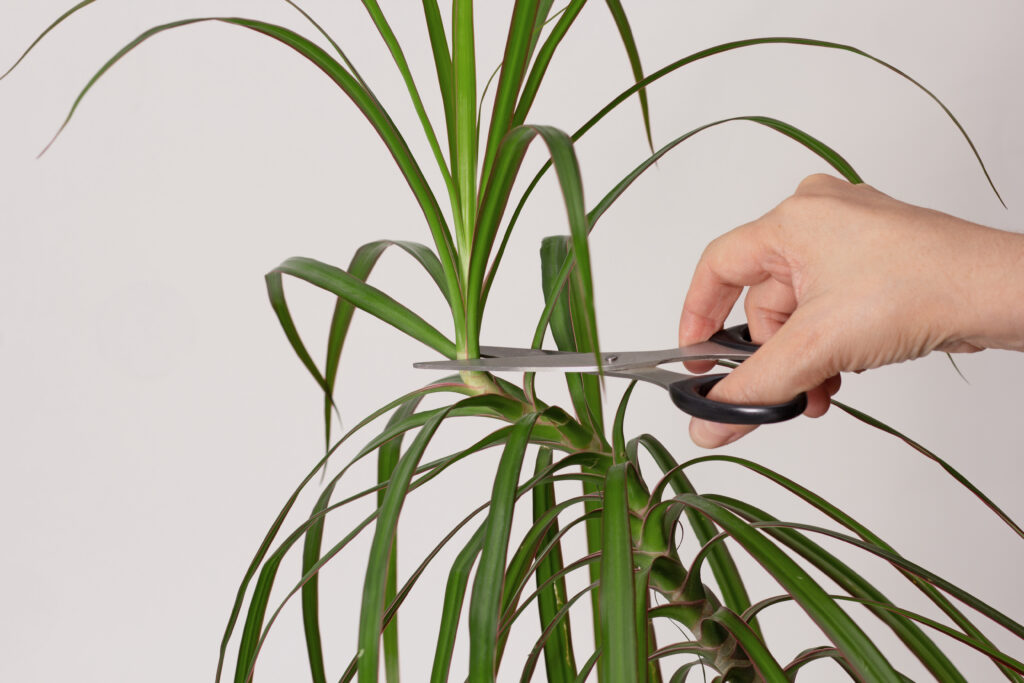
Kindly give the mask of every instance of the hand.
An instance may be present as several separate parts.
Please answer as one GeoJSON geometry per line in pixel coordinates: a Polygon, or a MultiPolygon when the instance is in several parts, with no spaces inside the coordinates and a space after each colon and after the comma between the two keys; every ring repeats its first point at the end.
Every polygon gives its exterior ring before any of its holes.
{"type": "MultiPolygon", "coordinates": [[[[704,340],[720,328],[744,288],[749,286],[744,305],[751,336],[763,347],[711,390],[709,398],[743,404],[781,403],[804,391],[808,394],[807,416],[823,416],[840,384],[839,372],[860,371],[923,356],[934,350],[965,352],[994,347],[1024,349],[1024,236],[981,226],[939,212],[900,202],[867,185],[854,185],[827,175],[812,175],[801,183],[794,194],[761,218],[728,232],[708,245],[697,266],[684,303],[679,330],[680,346],[704,340]]],[[[710,448],[727,444],[752,430],[752,426],[724,425],[693,419],[689,428],[696,444],[710,448]]],[[[705,372],[711,363],[687,363],[690,371],[705,372]]]]}

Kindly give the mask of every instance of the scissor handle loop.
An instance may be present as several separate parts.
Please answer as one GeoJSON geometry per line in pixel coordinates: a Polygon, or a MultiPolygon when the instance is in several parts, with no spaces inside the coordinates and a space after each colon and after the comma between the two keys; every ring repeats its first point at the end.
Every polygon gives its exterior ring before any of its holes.
{"type": "Polygon", "coordinates": [[[674,382],[668,387],[669,393],[675,405],[681,410],[695,417],[719,423],[738,424],[764,424],[780,422],[793,418],[803,413],[807,405],[807,396],[803,392],[788,402],[772,405],[741,405],[715,401],[707,398],[707,394],[713,386],[727,375],[727,373],[695,376],[674,382]]]}
{"type": "Polygon", "coordinates": [[[759,345],[753,342],[750,335],[748,324],[741,324],[720,330],[713,335],[709,340],[727,348],[743,351],[754,352],[759,348],[759,345]]]}

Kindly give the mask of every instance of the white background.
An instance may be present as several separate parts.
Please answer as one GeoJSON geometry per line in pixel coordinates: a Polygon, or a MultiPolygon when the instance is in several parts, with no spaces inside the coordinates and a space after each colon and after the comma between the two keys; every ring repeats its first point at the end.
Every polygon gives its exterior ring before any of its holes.
{"type": "MultiPolygon", "coordinates": [[[[284,2],[103,1],[63,25],[0,86],[0,541],[0,681],[210,681],[221,634],[239,581],[273,516],[322,451],[321,398],[288,346],[265,299],[261,275],[290,255],[308,255],[344,267],[359,244],[382,237],[429,241],[429,233],[391,158],[348,100],[316,69],[279,44],[235,27],[201,24],[155,38],[115,67],[88,96],[66,132],[40,161],[34,158],[58,127],[78,91],[104,60],[146,27],[172,19],[212,14],[252,16],[312,32],[284,2]]],[[[898,66],[930,88],[956,113],[976,143],[1010,209],[1000,207],[957,129],[922,91],[876,64],[844,52],[785,46],[752,47],[690,66],[650,88],[656,144],[710,120],[744,114],[773,115],[803,128],[840,150],[869,183],[897,197],[1006,229],[1020,228],[1024,214],[1023,10],[1011,1],[919,2],[630,3],[630,14],[648,71],[708,45],[760,35],[794,35],[851,43],[898,66]]],[[[672,344],[685,286],[700,250],[713,237],[768,210],[824,164],[799,145],[754,124],[738,123],[705,133],[679,147],[642,178],[604,218],[592,236],[603,347],[652,348],[672,344]]],[[[896,440],[836,411],[764,430],[727,449],[799,479],[875,530],[905,555],[1024,621],[1024,543],[935,465],[896,440]]],[[[990,351],[958,359],[966,384],[942,355],[846,379],[840,398],[910,434],[953,464],[1016,519],[1022,519],[1020,396],[1024,357],[990,351]]],[[[606,8],[596,1],[586,8],[554,62],[530,120],[572,130],[630,83],[627,63],[606,8]]],[[[492,299],[484,337],[493,343],[527,344],[541,304],[537,250],[541,236],[567,231],[551,177],[521,220],[492,299]]],[[[342,363],[340,403],[346,424],[429,378],[409,365],[435,354],[365,315],[357,315],[342,363]]],[[[490,450],[448,472],[434,488],[411,498],[401,530],[403,578],[451,524],[486,497],[497,453],[490,450]]],[[[437,175],[396,71],[359,4],[309,1],[307,8],[334,33],[391,111],[433,180],[437,175]]],[[[637,105],[629,101],[578,144],[590,205],[646,155],[637,105]]],[[[358,543],[324,572],[322,610],[330,676],[337,676],[352,655],[364,543],[358,543]]],[[[426,681],[445,573],[443,564],[425,574],[402,619],[405,680],[426,681]]],[[[783,518],[814,522],[821,518],[767,483],[727,467],[704,466],[692,474],[699,488],[751,500],[783,518]]],[[[0,63],[8,64],[71,0],[5,0],[0,6],[0,63]]],[[[447,331],[441,299],[407,257],[388,254],[371,280],[447,331]]],[[[685,421],[658,389],[642,387],[631,404],[627,432],[655,431],[682,459],[700,454],[686,437],[685,421]]],[[[437,124],[442,121],[419,3],[385,5],[437,124]]],[[[306,676],[298,608],[289,606],[269,639],[259,673],[263,680],[303,680],[306,676]]],[[[777,606],[764,617],[780,659],[825,641],[793,606],[777,606]]],[[[290,282],[289,295],[304,334],[319,357],[331,308],[329,297],[290,282]]],[[[837,548],[900,604],[927,610],[919,593],[880,562],[837,548]]],[[[507,14],[482,3],[477,16],[480,65],[498,64],[507,14]]],[[[502,679],[518,680],[517,666],[536,638],[535,616],[527,615],[511,642],[502,679]]],[[[938,636],[973,681],[997,680],[999,674],[981,657],[938,636]]],[[[907,676],[928,676],[868,617],[863,621],[907,676]]],[[[442,430],[435,456],[465,445],[486,426],[464,424],[442,430]]],[[[333,517],[327,532],[336,539],[367,511],[365,506],[333,517]]],[[[356,470],[345,491],[359,491],[375,474],[370,466],[356,470]]],[[[994,626],[991,637],[1021,658],[1024,646],[994,626]]],[[[843,679],[822,662],[808,670],[808,681],[843,679]]],[[[771,595],[775,586],[755,573],[750,584],[757,598],[771,595]]],[[[297,579],[297,565],[284,563],[281,588],[297,579]]],[[[576,650],[581,662],[590,654],[582,627],[576,650]]],[[[529,178],[543,157],[537,149],[524,166],[529,178]]],[[[609,401],[614,407],[623,383],[608,381],[609,401]]],[[[557,383],[547,381],[543,394],[557,400],[557,383]]],[[[465,671],[462,638],[455,670],[465,671]]]]}

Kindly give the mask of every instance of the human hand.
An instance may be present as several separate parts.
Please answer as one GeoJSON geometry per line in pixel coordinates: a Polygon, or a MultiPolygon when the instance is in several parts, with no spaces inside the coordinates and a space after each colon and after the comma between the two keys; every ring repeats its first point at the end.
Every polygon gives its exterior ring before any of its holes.
{"type": "MultiPolygon", "coordinates": [[[[840,384],[839,372],[858,371],[920,357],[934,350],[964,352],[990,348],[1024,348],[1024,236],[978,225],[936,211],[903,203],[867,185],[854,185],[826,174],[807,177],[792,195],[769,213],[714,240],[706,249],[697,266],[683,306],[679,330],[680,346],[705,340],[721,327],[744,287],[749,287],[744,306],[752,338],[763,347],[715,386],[708,396],[716,400],[751,405],[781,403],[807,391],[807,416],[823,416],[840,384]]],[[[755,427],[691,420],[690,437],[700,446],[714,448],[734,441],[755,427]]],[[[689,370],[704,373],[712,363],[687,363],[689,370]]]]}

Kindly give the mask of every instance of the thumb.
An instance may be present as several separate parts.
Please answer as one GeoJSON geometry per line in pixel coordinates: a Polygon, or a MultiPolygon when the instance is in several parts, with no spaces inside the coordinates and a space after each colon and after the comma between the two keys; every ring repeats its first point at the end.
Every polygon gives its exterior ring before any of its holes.
{"type": "MultiPolygon", "coordinates": [[[[768,405],[786,402],[803,392],[816,388],[836,373],[825,350],[829,347],[822,338],[808,322],[798,309],[788,321],[752,355],[726,377],[716,384],[708,394],[708,398],[718,401],[743,405],[768,405]]],[[[757,425],[738,425],[717,423],[695,418],[690,423],[690,438],[698,445],[705,448],[716,448],[732,442],[755,429],[757,425]]]]}

